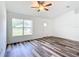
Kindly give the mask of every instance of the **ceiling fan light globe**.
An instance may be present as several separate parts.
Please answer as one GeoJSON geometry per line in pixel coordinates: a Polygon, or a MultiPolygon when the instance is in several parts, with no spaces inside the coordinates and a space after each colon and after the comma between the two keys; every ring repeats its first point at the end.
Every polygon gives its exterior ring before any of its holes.
{"type": "Polygon", "coordinates": [[[44,8],[41,4],[39,8],[40,10],[44,10],[44,8]]]}

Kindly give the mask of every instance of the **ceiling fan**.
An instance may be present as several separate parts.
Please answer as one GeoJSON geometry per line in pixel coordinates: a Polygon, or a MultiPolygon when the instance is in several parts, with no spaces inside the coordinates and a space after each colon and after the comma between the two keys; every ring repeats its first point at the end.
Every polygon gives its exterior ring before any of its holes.
{"type": "Polygon", "coordinates": [[[42,10],[44,10],[48,11],[48,7],[53,5],[52,4],[50,1],[50,3],[46,1],[37,1],[33,4],[32,8],[36,8],[38,12],[42,10]]]}

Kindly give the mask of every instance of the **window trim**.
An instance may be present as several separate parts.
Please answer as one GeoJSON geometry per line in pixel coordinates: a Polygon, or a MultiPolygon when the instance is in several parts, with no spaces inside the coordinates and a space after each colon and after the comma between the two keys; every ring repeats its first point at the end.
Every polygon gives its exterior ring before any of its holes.
{"type": "MultiPolygon", "coordinates": [[[[20,19],[23,20],[22,25],[23,23],[23,27],[13,27],[13,24],[12,27],[12,35],[13,37],[20,36],[24,36],[33,35],[33,22],[34,21],[30,20],[32,23],[31,22],[32,26],[30,27],[24,27],[24,21],[28,19],[20,19]],[[22,32],[23,30],[22,35],[18,35],[14,36],[13,33],[13,28],[22,28],[22,32]],[[30,33],[32,34],[29,34],[25,35],[24,32],[24,28],[31,28],[31,32],[30,33]]],[[[14,19],[18,19],[21,20],[18,18],[12,18],[12,20],[14,19]]],[[[13,22],[12,21],[12,23],[13,23],[13,22]]]]}

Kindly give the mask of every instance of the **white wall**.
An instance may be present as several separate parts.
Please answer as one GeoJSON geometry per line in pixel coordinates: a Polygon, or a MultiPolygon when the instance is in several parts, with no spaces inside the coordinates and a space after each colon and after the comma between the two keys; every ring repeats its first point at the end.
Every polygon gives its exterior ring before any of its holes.
{"type": "Polygon", "coordinates": [[[35,17],[24,15],[19,14],[8,11],[7,14],[8,18],[7,16],[8,22],[8,43],[12,43],[22,41],[33,39],[42,37],[47,36],[51,36],[52,34],[52,25],[51,27],[52,23],[51,20],[47,19],[44,19],[39,17],[35,17]],[[12,22],[11,24],[12,17],[16,18],[20,18],[25,19],[33,20],[33,35],[22,36],[18,37],[12,37],[12,22]],[[44,27],[43,24],[45,21],[47,23],[47,27],[44,27]]]}
{"type": "Polygon", "coordinates": [[[8,43],[12,43],[16,42],[21,41],[32,39],[33,39],[46,36],[53,36],[60,37],[73,40],[78,41],[79,41],[79,13],[75,13],[75,11],[70,11],[60,16],[55,19],[50,19],[52,20],[48,19],[44,19],[37,17],[28,16],[14,13],[10,12],[8,12],[8,43]],[[12,27],[11,22],[12,17],[21,18],[33,20],[33,35],[29,36],[17,37],[12,37],[12,32],[11,29],[12,31],[11,27],[12,29],[11,25],[12,27]],[[46,27],[44,27],[43,24],[45,22],[49,25],[46,27]]]}
{"type": "Polygon", "coordinates": [[[0,2],[0,56],[4,56],[6,47],[6,14],[5,3],[4,2],[0,2]]]}
{"type": "Polygon", "coordinates": [[[59,17],[58,17],[51,22],[53,22],[52,26],[53,24],[52,28],[53,28],[52,32],[53,30],[52,34],[53,32],[53,36],[55,36],[69,39],[79,41],[79,13],[77,12],[76,14],[75,11],[71,11],[67,13],[59,17]]]}

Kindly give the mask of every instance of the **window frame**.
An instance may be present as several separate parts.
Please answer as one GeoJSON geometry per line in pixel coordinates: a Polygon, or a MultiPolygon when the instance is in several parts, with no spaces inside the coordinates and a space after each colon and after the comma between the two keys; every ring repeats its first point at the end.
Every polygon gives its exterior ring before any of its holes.
{"type": "Polygon", "coordinates": [[[21,27],[15,27],[17,26],[13,27],[13,21],[12,22],[12,36],[14,37],[19,36],[23,36],[32,35],[33,33],[33,21],[32,20],[22,19],[16,18],[12,18],[12,20],[14,19],[18,20],[16,19],[23,20],[22,23],[23,26],[21,27]],[[22,35],[13,35],[13,28],[22,28],[22,35]],[[24,27],[24,21],[31,21],[31,27],[24,27]],[[32,31],[30,33],[32,34],[27,34],[25,35],[24,33],[25,29],[23,28],[32,28],[30,30],[32,31]]]}

